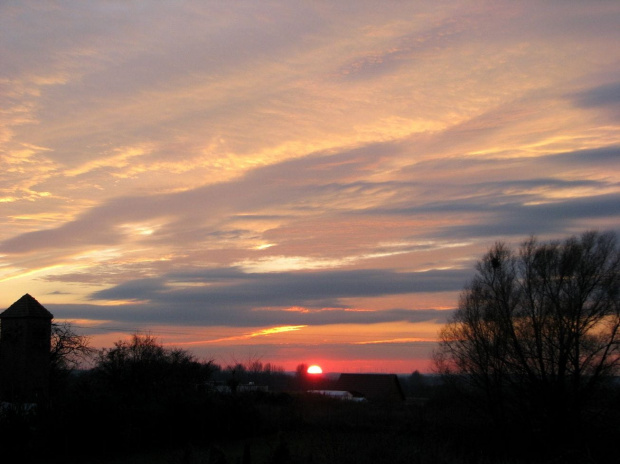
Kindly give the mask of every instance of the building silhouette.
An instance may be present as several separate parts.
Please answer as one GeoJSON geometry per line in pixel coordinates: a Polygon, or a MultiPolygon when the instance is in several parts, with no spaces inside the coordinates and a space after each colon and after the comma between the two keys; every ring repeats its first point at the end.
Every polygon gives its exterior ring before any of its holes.
{"type": "Polygon", "coordinates": [[[51,324],[53,315],[34,298],[27,293],[0,314],[0,399],[4,401],[30,403],[41,403],[46,401],[49,391],[51,324]]]}
{"type": "Polygon", "coordinates": [[[347,391],[353,394],[354,397],[362,397],[371,401],[390,402],[401,402],[405,400],[405,396],[401,386],[397,375],[393,374],[362,374],[342,373],[336,383],[335,389],[341,391],[347,391]]]}

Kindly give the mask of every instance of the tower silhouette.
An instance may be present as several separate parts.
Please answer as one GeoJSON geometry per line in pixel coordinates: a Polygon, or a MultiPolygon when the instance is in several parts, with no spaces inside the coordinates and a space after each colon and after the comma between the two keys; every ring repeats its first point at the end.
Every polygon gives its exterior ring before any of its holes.
{"type": "Polygon", "coordinates": [[[53,315],[29,294],[26,294],[0,314],[0,398],[5,401],[40,403],[46,401],[49,391],[51,324],[53,315]]]}

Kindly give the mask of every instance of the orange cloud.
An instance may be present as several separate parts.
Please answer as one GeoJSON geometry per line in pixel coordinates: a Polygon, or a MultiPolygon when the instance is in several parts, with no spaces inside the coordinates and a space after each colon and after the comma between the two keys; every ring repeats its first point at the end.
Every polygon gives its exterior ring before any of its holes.
{"type": "Polygon", "coordinates": [[[359,342],[355,342],[352,344],[360,345],[383,344],[394,344],[418,342],[437,342],[440,340],[437,338],[428,338],[412,337],[407,338],[401,338],[380,340],[364,341],[359,342]]]}
{"type": "Polygon", "coordinates": [[[266,329],[262,329],[254,332],[245,333],[241,335],[208,340],[191,341],[189,342],[173,343],[176,345],[193,345],[210,344],[223,342],[247,340],[253,338],[297,331],[308,326],[304,325],[296,325],[292,326],[279,326],[266,329]]]}

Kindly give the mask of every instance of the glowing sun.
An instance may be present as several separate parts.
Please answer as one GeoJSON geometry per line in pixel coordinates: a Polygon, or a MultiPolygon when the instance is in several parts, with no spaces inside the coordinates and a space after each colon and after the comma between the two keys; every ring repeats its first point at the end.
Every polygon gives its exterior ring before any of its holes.
{"type": "Polygon", "coordinates": [[[321,367],[317,365],[312,365],[308,367],[307,372],[309,374],[320,374],[323,372],[321,367]]]}

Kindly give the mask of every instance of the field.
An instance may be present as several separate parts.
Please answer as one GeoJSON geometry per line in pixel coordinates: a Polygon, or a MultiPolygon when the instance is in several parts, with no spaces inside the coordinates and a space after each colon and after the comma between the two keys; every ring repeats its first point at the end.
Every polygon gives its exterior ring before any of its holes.
{"type": "Polygon", "coordinates": [[[2,415],[0,435],[5,455],[19,455],[21,462],[41,463],[152,464],[208,464],[219,463],[262,464],[307,463],[318,464],[339,463],[492,464],[606,462],[618,437],[618,391],[614,388],[610,398],[614,398],[599,415],[595,426],[582,433],[579,440],[570,437],[556,437],[511,422],[499,428],[470,403],[439,384],[425,389],[426,397],[410,397],[404,402],[352,402],[299,392],[218,393],[211,391],[131,402],[104,395],[83,385],[76,385],[71,395],[33,416],[2,415]]]}

